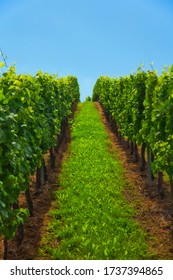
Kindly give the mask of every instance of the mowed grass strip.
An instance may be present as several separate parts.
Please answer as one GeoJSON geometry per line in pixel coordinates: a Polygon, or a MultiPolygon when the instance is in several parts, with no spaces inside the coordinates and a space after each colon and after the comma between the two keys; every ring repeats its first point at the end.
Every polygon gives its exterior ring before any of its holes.
{"type": "Polygon", "coordinates": [[[72,139],[67,157],[62,166],[62,171],[60,177],[60,188],[56,193],[56,197],[57,209],[51,211],[51,220],[49,226],[49,233],[44,239],[44,244],[41,253],[44,258],[59,259],[83,260],[140,259],[147,259],[147,254],[145,236],[139,226],[133,219],[134,211],[127,204],[122,194],[122,190],[126,183],[124,180],[122,167],[116,156],[109,152],[111,143],[102,123],[98,113],[93,103],[89,102],[85,102],[79,105],[79,112],[76,114],[71,133],[72,139]]]}

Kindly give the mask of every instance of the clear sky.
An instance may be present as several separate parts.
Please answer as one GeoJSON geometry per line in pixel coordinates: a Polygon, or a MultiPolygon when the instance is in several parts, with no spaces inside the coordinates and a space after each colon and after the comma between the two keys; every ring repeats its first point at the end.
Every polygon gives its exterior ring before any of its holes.
{"type": "Polygon", "coordinates": [[[0,0],[0,47],[4,54],[8,56],[7,64],[11,65],[16,61],[17,73],[29,73],[33,75],[40,69],[44,72],[55,73],[59,76],[74,75],[78,78],[82,102],[89,94],[91,97],[94,84],[100,75],[118,76],[130,74],[131,72],[136,70],[142,62],[148,70],[150,62],[154,62],[154,68],[160,71],[166,64],[173,65],[173,0],[0,0]]]}

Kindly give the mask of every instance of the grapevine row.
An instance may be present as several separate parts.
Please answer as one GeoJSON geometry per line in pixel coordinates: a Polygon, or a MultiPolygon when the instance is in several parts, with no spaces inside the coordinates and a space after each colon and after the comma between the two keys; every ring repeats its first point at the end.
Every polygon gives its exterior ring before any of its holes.
{"type": "Polygon", "coordinates": [[[4,236],[5,246],[8,239],[14,238],[16,232],[25,221],[30,213],[32,216],[32,203],[30,199],[29,188],[29,183],[31,175],[37,170],[37,175],[42,167],[44,160],[44,155],[49,150],[52,157],[54,151],[58,144],[60,135],[70,113],[73,105],[79,100],[79,88],[77,80],[75,76],[69,76],[61,78],[40,71],[34,76],[24,74],[20,75],[16,74],[15,67],[10,67],[10,69],[3,73],[0,78],[0,236],[4,236]],[[26,193],[30,211],[19,207],[18,200],[22,191],[26,193]]]}
{"type": "Polygon", "coordinates": [[[149,183],[151,184],[154,176],[158,175],[158,190],[161,197],[164,197],[163,178],[163,174],[167,173],[170,182],[172,197],[173,195],[173,113],[173,67],[164,68],[160,76],[158,75],[156,70],[146,71],[140,66],[136,72],[127,76],[116,78],[112,78],[105,76],[101,76],[96,82],[93,91],[93,101],[99,101],[102,105],[107,116],[111,122],[119,136],[131,143],[131,149],[134,149],[135,156],[135,160],[139,161],[139,147],[141,147],[141,160],[142,158],[141,170],[146,169],[146,162],[145,158],[147,153],[148,163],[148,169],[149,183]]]}

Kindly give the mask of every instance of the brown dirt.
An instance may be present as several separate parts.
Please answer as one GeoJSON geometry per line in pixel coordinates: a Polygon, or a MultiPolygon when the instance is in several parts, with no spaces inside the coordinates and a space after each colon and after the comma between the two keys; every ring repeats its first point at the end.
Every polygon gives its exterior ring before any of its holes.
{"type": "MultiPolygon", "coordinates": [[[[116,136],[111,130],[100,105],[96,103],[96,107],[112,142],[111,152],[116,153],[118,156],[124,168],[124,176],[127,182],[127,184],[124,190],[124,194],[128,202],[135,210],[135,218],[140,224],[147,234],[147,239],[152,255],[152,259],[173,259],[173,208],[171,200],[171,196],[169,186],[165,183],[166,196],[163,200],[159,198],[157,192],[156,181],[152,186],[148,186],[146,171],[142,172],[140,171],[140,163],[135,163],[133,157],[126,148],[126,143],[120,143],[116,136]]],[[[66,135],[64,140],[59,149],[59,153],[56,157],[56,164],[53,170],[50,167],[49,159],[47,160],[48,180],[44,186],[41,194],[36,196],[33,187],[31,192],[34,205],[34,216],[29,218],[24,227],[24,231],[25,233],[23,242],[18,248],[16,245],[16,241],[14,240],[9,241],[9,254],[8,259],[15,260],[33,260],[38,258],[38,249],[40,245],[41,238],[46,232],[49,219],[49,210],[53,208],[54,192],[59,187],[58,178],[62,161],[65,156],[65,152],[70,142],[70,131],[69,127],[66,131],[66,135]]],[[[26,208],[26,202],[25,197],[23,194],[20,199],[20,205],[26,208]]],[[[0,240],[0,259],[3,259],[3,240],[0,240]]],[[[35,182],[35,178],[33,178],[32,185],[34,186],[35,182]]]]}
{"type": "Polygon", "coordinates": [[[95,105],[99,113],[105,127],[112,141],[112,146],[111,150],[118,155],[119,159],[120,160],[125,171],[124,176],[127,182],[127,184],[123,192],[125,197],[128,202],[135,210],[135,218],[147,234],[147,241],[149,245],[149,249],[152,255],[152,259],[158,259],[173,260],[173,206],[169,184],[164,181],[165,195],[164,199],[159,198],[157,190],[157,180],[155,179],[152,185],[153,186],[149,186],[147,176],[147,170],[143,171],[140,171],[140,162],[134,162],[134,157],[127,148],[127,143],[124,141],[119,141],[116,136],[111,130],[111,127],[106,119],[102,109],[98,102],[95,105]]]}

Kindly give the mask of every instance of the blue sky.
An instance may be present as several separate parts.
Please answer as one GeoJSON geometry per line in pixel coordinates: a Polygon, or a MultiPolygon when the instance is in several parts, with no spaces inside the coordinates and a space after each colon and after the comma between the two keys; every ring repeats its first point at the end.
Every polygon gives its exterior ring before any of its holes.
{"type": "Polygon", "coordinates": [[[91,97],[94,84],[100,75],[119,76],[129,74],[137,69],[140,64],[144,64],[146,69],[149,68],[149,63],[154,62],[154,68],[160,71],[165,64],[173,65],[173,1],[169,0],[0,0],[0,47],[4,54],[8,56],[7,64],[10,65],[16,62],[17,72],[35,74],[39,69],[44,72],[55,73],[59,76],[74,75],[78,78],[82,102],[89,94],[91,97]]]}

